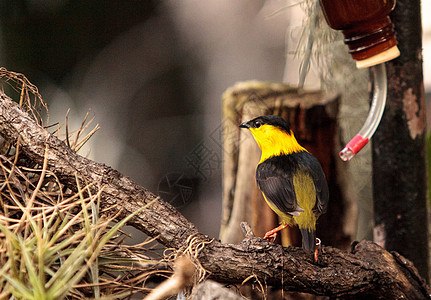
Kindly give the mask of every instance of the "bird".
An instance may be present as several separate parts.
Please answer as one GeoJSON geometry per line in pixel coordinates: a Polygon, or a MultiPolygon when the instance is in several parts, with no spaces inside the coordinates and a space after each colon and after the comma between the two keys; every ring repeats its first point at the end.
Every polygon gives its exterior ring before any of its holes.
{"type": "Polygon", "coordinates": [[[302,236],[302,248],[309,253],[314,253],[315,262],[317,259],[316,243],[320,248],[320,240],[316,238],[316,222],[319,217],[326,212],[329,199],[328,187],[325,175],[319,162],[314,156],[298,143],[288,122],[279,116],[266,115],[257,117],[249,121],[241,123],[238,127],[249,129],[261,150],[261,157],[256,169],[256,183],[269,207],[281,218],[281,225],[265,234],[264,239],[268,240],[276,238],[277,232],[289,226],[298,226],[302,236]]]}

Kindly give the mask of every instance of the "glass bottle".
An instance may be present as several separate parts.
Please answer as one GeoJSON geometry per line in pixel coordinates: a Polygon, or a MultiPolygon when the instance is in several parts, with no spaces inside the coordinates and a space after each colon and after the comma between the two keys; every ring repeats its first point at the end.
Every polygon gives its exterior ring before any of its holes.
{"type": "Polygon", "coordinates": [[[344,42],[349,48],[349,52],[355,60],[358,68],[363,68],[375,65],[390,60],[399,56],[399,52],[395,35],[394,27],[390,19],[389,14],[393,9],[395,5],[395,0],[319,0],[326,19],[330,27],[337,30],[341,30],[345,37],[344,42]]]}

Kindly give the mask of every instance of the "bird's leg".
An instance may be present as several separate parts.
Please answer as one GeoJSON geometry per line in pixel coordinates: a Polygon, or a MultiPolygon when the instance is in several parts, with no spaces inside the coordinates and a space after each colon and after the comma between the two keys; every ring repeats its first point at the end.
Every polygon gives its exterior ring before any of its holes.
{"type": "Polygon", "coordinates": [[[321,240],[318,238],[316,238],[316,245],[314,253],[314,259],[316,263],[318,259],[318,255],[321,249],[321,240]]]}
{"type": "Polygon", "coordinates": [[[272,238],[273,240],[271,241],[274,241],[276,239],[278,231],[282,230],[288,227],[288,225],[287,224],[283,224],[267,232],[263,238],[268,241],[272,238]]]}

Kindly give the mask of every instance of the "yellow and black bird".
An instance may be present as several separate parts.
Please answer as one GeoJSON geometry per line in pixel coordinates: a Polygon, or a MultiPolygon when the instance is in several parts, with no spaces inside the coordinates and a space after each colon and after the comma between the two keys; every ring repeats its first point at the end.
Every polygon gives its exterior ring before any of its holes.
{"type": "Polygon", "coordinates": [[[261,158],[256,170],[256,179],[257,185],[262,192],[267,203],[274,212],[281,217],[281,225],[265,234],[265,239],[275,238],[278,231],[297,223],[302,235],[302,248],[308,252],[314,252],[316,245],[316,222],[319,216],[326,211],[329,197],[326,179],[320,164],[317,159],[298,143],[288,123],[282,117],[269,115],[261,116],[247,122],[242,123],[239,127],[249,129],[260,148],[262,152],[261,158]]]}

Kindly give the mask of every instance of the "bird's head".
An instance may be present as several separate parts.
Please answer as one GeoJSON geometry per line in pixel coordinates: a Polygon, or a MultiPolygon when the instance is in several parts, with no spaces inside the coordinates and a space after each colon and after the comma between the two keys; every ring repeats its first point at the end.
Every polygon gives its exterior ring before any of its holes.
{"type": "Polygon", "coordinates": [[[246,128],[250,130],[254,138],[262,151],[262,157],[261,161],[269,157],[282,154],[289,154],[302,151],[306,151],[303,147],[299,145],[288,123],[282,118],[278,116],[269,115],[267,116],[261,116],[240,124],[239,128],[246,128]]]}
{"type": "Polygon", "coordinates": [[[274,133],[273,130],[278,130],[283,132],[287,134],[292,134],[292,131],[288,123],[282,118],[278,116],[270,115],[263,116],[257,117],[249,121],[241,123],[239,126],[241,128],[247,128],[254,132],[260,131],[269,134],[274,133]]]}

